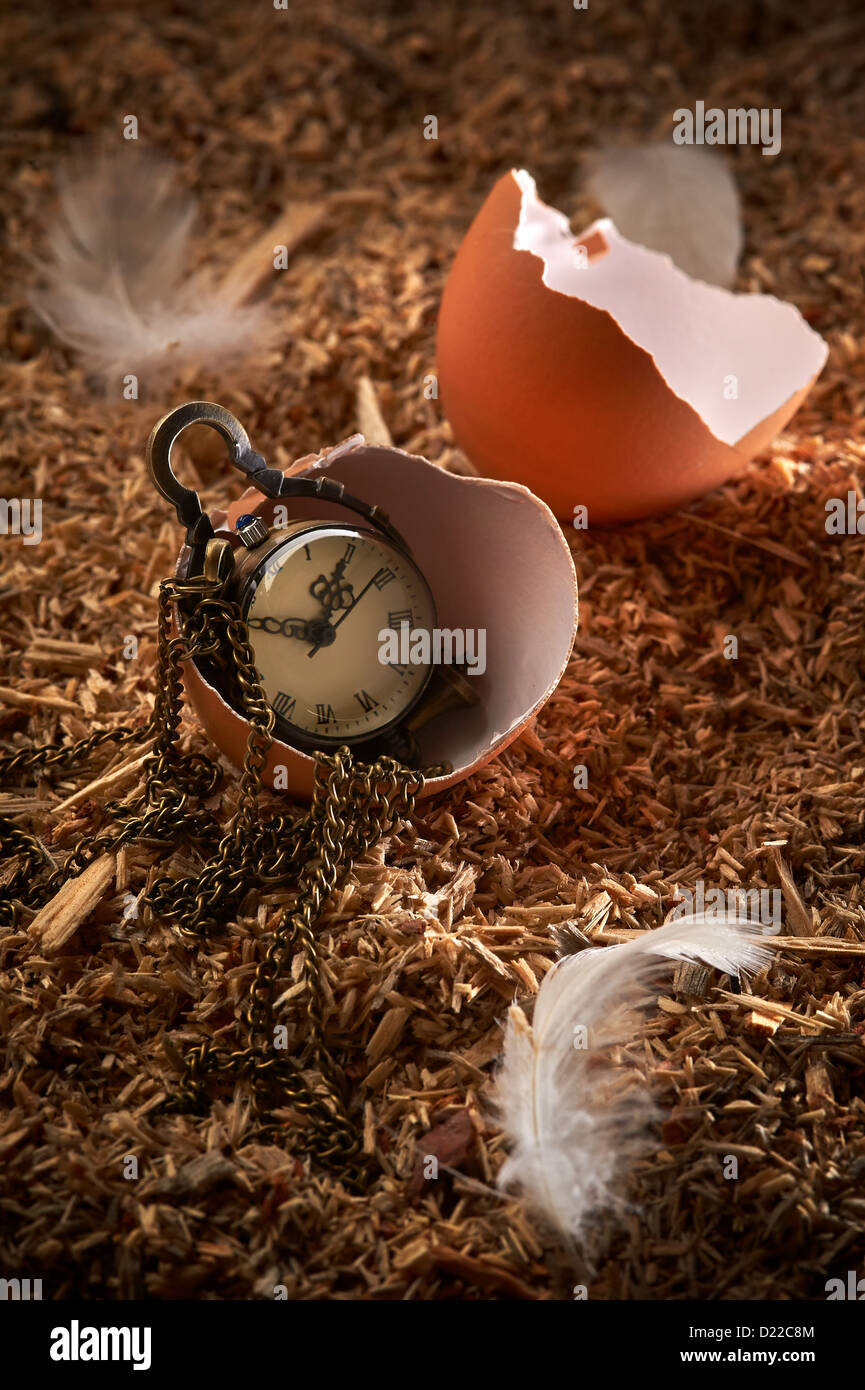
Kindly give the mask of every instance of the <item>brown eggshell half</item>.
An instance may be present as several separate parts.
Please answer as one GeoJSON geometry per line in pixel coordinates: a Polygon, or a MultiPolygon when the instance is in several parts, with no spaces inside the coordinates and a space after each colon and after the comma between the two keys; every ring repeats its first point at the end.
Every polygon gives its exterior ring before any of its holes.
{"type": "Polygon", "coordinates": [[[547,501],[559,518],[572,520],[576,505],[587,506],[589,524],[630,519],[676,507],[731,478],[772,440],[801,403],[826,361],[827,347],[794,307],[767,295],[738,294],[691,279],[666,256],[628,242],[606,218],[575,239],[563,215],[539,201],[529,174],[513,170],[496,184],[466,235],[446,282],[438,326],[438,371],[442,402],[460,445],[478,469],[487,476],[519,480],[547,501]]]}
{"type": "MultiPolygon", "coordinates": [[[[359,434],[317,457],[302,458],[285,472],[313,476],[323,472],[344,484],[348,492],[383,508],[406,540],[433,593],[440,628],[486,628],[486,671],[475,678],[481,703],[473,708],[452,712],[426,727],[418,740],[425,764],[449,760],[454,772],[427,780],[423,795],[433,794],[469,776],[514,740],[552,694],[567,665],[576,632],[577,600],[576,576],[569,547],[549,508],[523,486],[450,474],[423,459],[394,448],[368,445],[359,434]]],[[[209,737],[238,767],[242,764],[248,729],[246,721],[209,685],[193,662],[183,668],[187,693],[209,737]]],[[[357,514],[337,505],[303,499],[277,503],[250,488],[225,511],[210,514],[218,535],[232,533],[239,514],[254,512],[271,524],[277,506],[288,508],[288,519],[307,517],[364,524],[357,514]]],[[[313,758],[276,740],[271,748],[263,779],[272,787],[275,767],[284,766],[285,792],[309,798],[313,784],[313,758]]],[[[178,562],[178,574],[184,571],[186,551],[178,562]]]]}

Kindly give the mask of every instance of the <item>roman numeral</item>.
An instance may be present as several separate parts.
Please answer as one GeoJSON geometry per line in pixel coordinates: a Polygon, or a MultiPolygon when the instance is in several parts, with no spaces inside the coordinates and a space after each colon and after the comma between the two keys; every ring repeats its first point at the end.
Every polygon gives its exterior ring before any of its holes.
{"type": "Polygon", "coordinates": [[[331,722],[335,722],[336,718],[332,706],[320,703],[316,705],[317,721],[319,725],[326,725],[331,722]]]}
{"type": "Polygon", "coordinates": [[[412,609],[389,612],[388,617],[388,627],[395,630],[399,629],[401,625],[406,624],[411,628],[412,620],[412,609]]]}
{"type": "Polygon", "coordinates": [[[346,544],[346,549],[342,557],[343,564],[347,566],[356,550],[356,545],[350,542],[346,544]]]}
{"type": "Polygon", "coordinates": [[[295,710],[296,701],[294,697],[290,697],[287,693],[280,691],[272,701],[272,706],[276,714],[287,720],[291,719],[295,710]]]}
{"type": "Polygon", "coordinates": [[[377,589],[381,590],[396,577],[390,568],[380,568],[373,578],[373,582],[377,589]]]}
{"type": "Polygon", "coordinates": [[[306,556],[307,561],[311,561],[311,555],[309,545],[305,544],[303,548],[306,556]]]}
{"type": "Polygon", "coordinates": [[[360,704],[364,712],[368,712],[375,708],[379,708],[379,702],[364,690],[355,693],[354,697],[360,704]]]}

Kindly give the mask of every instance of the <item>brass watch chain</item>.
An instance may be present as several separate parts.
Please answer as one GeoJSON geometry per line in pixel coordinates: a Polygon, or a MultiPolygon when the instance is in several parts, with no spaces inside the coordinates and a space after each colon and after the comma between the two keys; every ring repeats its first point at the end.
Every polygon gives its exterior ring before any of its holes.
{"type": "MultiPolygon", "coordinates": [[[[66,745],[46,745],[0,756],[0,776],[75,763],[107,744],[155,740],[145,760],[141,790],[128,801],[105,806],[117,829],[83,841],[35,889],[28,907],[38,907],[100,855],[140,839],[172,844],[180,837],[217,847],[197,876],[157,879],[137,900],[154,918],[169,922],[187,943],[200,943],[229,921],[250,889],[293,889],[293,901],[282,915],[259,960],[243,1012],[247,1045],[230,1052],[205,1039],[185,1057],[179,1091],[162,1104],[167,1111],[205,1107],[210,1080],[247,1080],[259,1138],[283,1133],[273,1116],[274,1106],[287,1104],[307,1121],[298,1131],[296,1147],[355,1186],[362,1181],[367,1165],[360,1134],[347,1108],[342,1076],[325,1043],[321,971],[314,929],[328,900],[354,863],[393,824],[410,816],[426,775],[385,756],[364,764],[346,746],[331,754],[317,753],[313,797],[308,813],[259,821],[257,800],[273,735],[274,713],[262,690],[241,609],[224,596],[220,580],[202,577],[163,580],[159,592],[157,688],[152,716],[145,727],[121,726],[66,745]],[[229,650],[249,727],[236,811],[225,829],[208,813],[189,804],[212,793],[222,775],[218,764],[203,755],[183,756],[176,745],[182,706],[182,662],[229,650]],[[304,1056],[298,1058],[275,1046],[274,991],[285,964],[298,949],[302,957],[309,1027],[304,1056]],[[193,606],[180,634],[171,636],[173,604],[193,606]],[[315,1090],[304,1074],[310,1069],[318,1072],[322,1085],[315,1090]]],[[[6,817],[0,817],[0,847],[19,862],[0,901],[0,925],[15,928],[23,905],[15,895],[44,866],[45,848],[6,817]]]]}

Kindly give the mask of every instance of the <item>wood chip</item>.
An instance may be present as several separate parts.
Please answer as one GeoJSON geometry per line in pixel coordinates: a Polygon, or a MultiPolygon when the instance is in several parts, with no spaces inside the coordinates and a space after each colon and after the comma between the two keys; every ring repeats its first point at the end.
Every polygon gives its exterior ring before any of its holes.
{"type": "Polygon", "coordinates": [[[389,1010],[383,1017],[367,1045],[366,1054],[370,1063],[375,1063],[396,1047],[401,1037],[410,1012],[408,1008],[396,1007],[389,1010]]]}
{"type": "Polygon", "coordinates": [[[813,921],[797,889],[792,876],[777,847],[773,847],[773,856],[781,885],[788,916],[794,935],[810,938],[813,932],[813,921]]]}
{"type": "Polygon", "coordinates": [[[393,441],[381,412],[374,384],[368,376],[362,376],[359,380],[357,388],[357,415],[358,429],[365,437],[368,444],[391,446],[393,441]]]}
{"type": "Polygon", "coordinates": [[[744,1025],[748,1031],[767,1037],[774,1035],[780,1025],[780,1017],[770,1017],[765,1013],[755,1010],[751,1010],[745,1015],[744,1025]]]}
{"type": "Polygon", "coordinates": [[[53,954],[69,940],[101,900],[115,876],[116,856],[112,854],[103,854],[85,869],[78,877],[68,880],[34,917],[28,928],[28,935],[39,941],[42,951],[47,955],[53,954]]]}
{"type": "Polygon", "coordinates": [[[294,203],[282,212],[268,228],[234,261],[230,270],[220,284],[219,295],[228,303],[239,306],[258,298],[266,286],[291,258],[300,246],[309,240],[328,223],[329,205],[323,201],[315,203],[294,203]]]}
{"type": "Polygon", "coordinates": [[[31,709],[47,708],[69,713],[78,713],[80,707],[72,702],[48,693],[29,693],[0,686],[0,702],[8,705],[31,709]]]}

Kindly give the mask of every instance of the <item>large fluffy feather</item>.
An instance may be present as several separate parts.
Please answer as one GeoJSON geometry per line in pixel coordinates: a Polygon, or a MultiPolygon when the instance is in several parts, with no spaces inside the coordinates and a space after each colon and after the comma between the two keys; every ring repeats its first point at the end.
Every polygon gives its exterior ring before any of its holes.
{"type": "Polygon", "coordinates": [[[699,961],[730,974],[759,969],[770,956],[747,920],[727,921],[703,914],[688,914],[621,946],[584,950],[560,960],[546,976],[537,997],[531,1027],[518,1005],[510,1008],[497,1087],[500,1120],[512,1149],[498,1180],[503,1189],[518,1190],[528,1206],[571,1244],[587,1233],[588,1223],[602,1210],[618,1203],[615,1184],[622,1165],[643,1147],[654,1108],[634,1069],[614,1067],[604,1050],[634,1034],[635,1007],[662,961],[699,961]],[[586,1029],[587,1046],[577,1047],[578,1029],[586,1029]]]}
{"type": "Polygon", "coordinates": [[[734,180],[722,158],[715,152],[702,147],[675,144],[670,142],[631,149],[613,149],[590,156],[588,187],[625,237],[651,249],[669,254],[675,263],[694,278],[729,287],[735,278],[743,237],[738,194],[734,180]]]}
{"type": "Polygon", "coordinates": [[[49,234],[49,257],[43,265],[43,285],[30,296],[35,308],[61,338],[81,353],[89,370],[120,385],[127,374],[134,374],[147,386],[176,376],[190,368],[232,363],[267,344],[271,336],[265,306],[240,304],[228,293],[212,287],[205,276],[187,274],[189,233],[197,212],[194,197],[178,189],[174,167],[160,156],[130,147],[86,165],[76,162],[59,173],[60,214],[49,234]]]}

